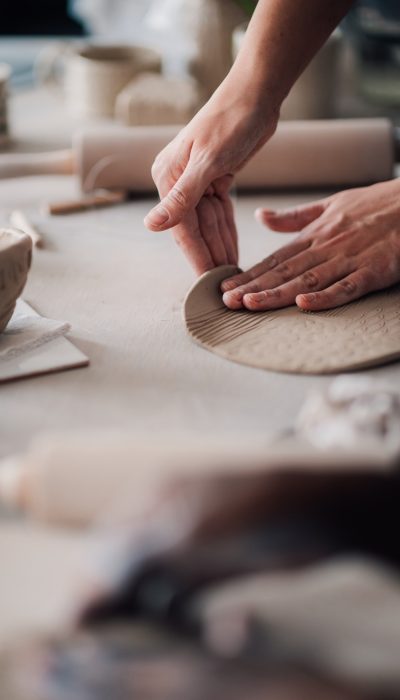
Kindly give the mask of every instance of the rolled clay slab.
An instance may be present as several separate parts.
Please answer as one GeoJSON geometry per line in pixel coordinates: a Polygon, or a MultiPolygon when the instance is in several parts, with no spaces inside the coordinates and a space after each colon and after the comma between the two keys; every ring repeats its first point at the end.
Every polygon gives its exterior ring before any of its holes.
{"type": "Polygon", "coordinates": [[[189,292],[184,303],[184,318],[188,332],[195,341],[207,349],[231,361],[258,368],[283,372],[310,374],[326,374],[359,369],[382,364],[400,358],[400,285],[370,295],[352,303],[331,310],[312,313],[304,313],[294,306],[285,309],[262,312],[231,311],[223,304],[220,285],[223,280],[237,273],[238,268],[230,266],[221,266],[201,276],[189,292]]]}
{"type": "Polygon", "coordinates": [[[0,333],[4,330],[10,319],[14,311],[17,298],[20,296],[25,285],[31,262],[32,242],[31,238],[24,233],[16,229],[0,229],[0,333]]]}

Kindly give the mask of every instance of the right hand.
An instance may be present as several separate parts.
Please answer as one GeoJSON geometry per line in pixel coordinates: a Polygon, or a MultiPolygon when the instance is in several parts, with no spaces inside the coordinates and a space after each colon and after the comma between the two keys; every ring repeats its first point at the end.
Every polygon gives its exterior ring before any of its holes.
{"type": "Polygon", "coordinates": [[[263,102],[251,95],[232,95],[232,87],[227,88],[223,83],[208,102],[193,119],[156,158],[151,171],[162,201],[146,216],[145,224],[151,231],[162,231],[172,228],[176,242],[180,245],[196,272],[200,274],[220,264],[237,264],[237,256],[232,255],[236,233],[228,192],[234,175],[246,162],[274,133],[278,118],[278,110],[268,109],[263,102]],[[218,226],[207,226],[208,213],[214,222],[216,213],[220,213],[222,204],[223,219],[219,216],[219,236],[212,235],[212,229],[216,230],[218,226]],[[205,206],[203,197],[211,199],[212,207],[205,206]]]}

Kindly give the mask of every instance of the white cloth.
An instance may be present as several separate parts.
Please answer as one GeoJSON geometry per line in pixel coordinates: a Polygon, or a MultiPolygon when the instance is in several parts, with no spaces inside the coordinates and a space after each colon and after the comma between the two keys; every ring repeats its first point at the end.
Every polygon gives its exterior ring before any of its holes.
{"type": "Polygon", "coordinates": [[[33,315],[29,307],[22,300],[18,300],[15,311],[6,329],[0,336],[0,361],[6,361],[20,356],[25,353],[29,352],[59,337],[64,335],[70,330],[70,326],[67,322],[48,319],[37,315],[33,315]]]}

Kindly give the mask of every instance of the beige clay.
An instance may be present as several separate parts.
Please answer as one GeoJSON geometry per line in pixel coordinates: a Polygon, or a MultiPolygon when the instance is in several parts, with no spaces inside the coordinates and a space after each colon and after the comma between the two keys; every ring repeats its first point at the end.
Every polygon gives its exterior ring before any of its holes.
{"type": "Polygon", "coordinates": [[[32,245],[32,240],[28,235],[16,229],[0,229],[0,333],[4,330],[10,319],[13,313],[17,299],[20,295],[25,285],[31,261],[32,245]]]}
{"type": "Polygon", "coordinates": [[[309,374],[327,374],[379,365],[400,358],[400,285],[368,296],[339,308],[315,313],[304,313],[294,306],[285,309],[262,312],[253,312],[245,310],[231,311],[223,304],[220,289],[221,281],[237,273],[237,267],[222,266],[204,274],[189,292],[184,303],[184,318],[188,332],[195,341],[207,349],[231,361],[263,369],[285,372],[309,374]]]}

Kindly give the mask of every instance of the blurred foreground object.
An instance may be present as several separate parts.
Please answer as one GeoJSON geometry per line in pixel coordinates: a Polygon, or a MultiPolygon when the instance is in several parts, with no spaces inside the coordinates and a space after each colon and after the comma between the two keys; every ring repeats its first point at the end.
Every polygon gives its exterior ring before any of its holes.
{"type": "Polygon", "coordinates": [[[156,446],[149,435],[139,440],[124,433],[65,433],[43,436],[35,440],[27,453],[7,458],[0,466],[0,500],[12,508],[26,510],[35,518],[50,523],[79,527],[86,527],[104,519],[119,522],[143,516],[161,491],[167,488],[170,480],[192,476],[200,477],[253,473],[272,474],[276,471],[292,469],[297,473],[315,473],[322,469],[336,473],[390,473],[400,463],[400,395],[385,390],[378,382],[362,382],[356,378],[343,376],[332,383],[326,394],[311,394],[301,411],[294,430],[268,441],[254,442],[235,440],[227,441],[210,439],[206,442],[177,436],[160,436],[156,446]]]}
{"type": "MultiPolygon", "coordinates": [[[[0,475],[8,474],[9,495],[30,496],[39,516],[74,525],[91,512],[92,531],[82,569],[81,584],[69,604],[71,626],[52,640],[34,642],[0,654],[0,686],[11,700],[86,700],[115,697],[126,700],[133,697],[178,700],[259,700],[266,697],[276,700],[397,700],[400,692],[400,548],[398,543],[400,484],[400,455],[385,438],[389,429],[399,434],[398,396],[389,401],[379,384],[358,384],[355,378],[343,377],[333,383],[326,395],[346,409],[351,401],[372,402],[374,417],[384,415],[384,426],[366,443],[363,428],[349,444],[321,450],[307,442],[308,428],[279,436],[273,443],[255,445],[173,439],[144,440],[141,446],[129,435],[63,436],[41,441],[26,460],[2,464],[0,475]],[[25,470],[25,481],[16,478],[15,468],[25,470]]],[[[325,422],[336,422],[338,408],[324,416],[325,422]]]]}
{"type": "Polygon", "coordinates": [[[281,700],[345,700],[397,700],[400,689],[400,606],[398,526],[399,475],[332,474],[323,469],[318,473],[191,477],[172,481],[142,523],[96,533],[97,563],[82,590],[80,625],[54,640],[28,645],[0,656],[0,678],[14,700],[85,700],[114,697],[130,700],[133,696],[177,700],[201,698],[256,700],[266,697],[281,700]]]}
{"type": "MultiPolygon", "coordinates": [[[[114,697],[120,700],[225,700],[328,700],[382,700],[382,695],[347,685],[278,658],[258,663],[218,658],[192,644],[186,639],[144,624],[134,626],[116,625],[98,629],[94,632],[80,631],[63,638],[45,643],[25,645],[23,649],[11,650],[0,657],[0,674],[4,699],[11,700],[109,700],[114,697]]],[[[384,700],[397,700],[396,695],[387,692],[384,700]]]]}
{"type": "Polygon", "coordinates": [[[382,448],[400,452],[400,394],[388,387],[378,387],[376,383],[366,377],[344,376],[338,378],[330,385],[325,393],[315,392],[309,396],[302,408],[296,422],[296,429],[313,444],[322,449],[349,448],[362,444],[376,449],[380,444],[382,448]]]}

